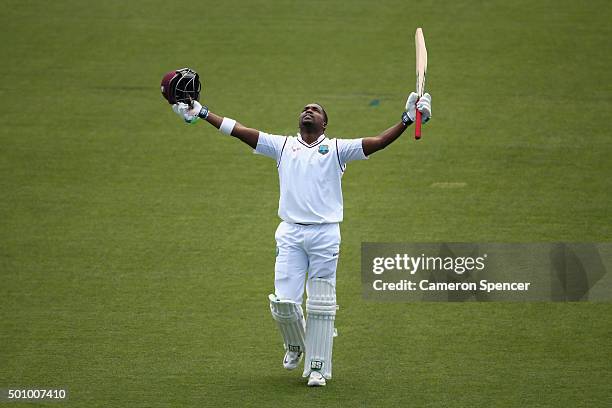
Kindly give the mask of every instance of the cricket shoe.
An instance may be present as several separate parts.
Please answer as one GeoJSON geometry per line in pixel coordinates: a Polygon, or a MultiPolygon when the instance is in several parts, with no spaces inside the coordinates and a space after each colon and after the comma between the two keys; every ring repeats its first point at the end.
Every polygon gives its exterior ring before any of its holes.
{"type": "Polygon", "coordinates": [[[307,385],[310,387],[324,386],[326,385],[326,381],[322,374],[320,372],[316,371],[312,371],[310,374],[309,379],[307,385]]]}
{"type": "Polygon", "coordinates": [[[288,351],[286,351],[283,361],[283,365],[285,369],[290,370],[297,368],[301,360],[302,360],[303,354],[302,352],[288,351]]]}

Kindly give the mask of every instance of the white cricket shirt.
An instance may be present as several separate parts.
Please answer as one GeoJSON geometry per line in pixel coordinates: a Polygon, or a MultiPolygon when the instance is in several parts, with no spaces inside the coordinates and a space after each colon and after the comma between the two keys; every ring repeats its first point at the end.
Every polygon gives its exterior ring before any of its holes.
{"type": "Polygon", "coordinates": [[[343,202],[341,186],[341,178],[349,161],[367,159],[362,149],[362,139],[329,139],[323,134],[313,144],[307,144],[301,137],[273,135],[260,132],[255,152],[272,158],[276,160],[279,174],[280,188],[280,194],[278,215],[284,221],[291,223],[316,224],[331,223],[337,223],[343,221],[343,202]]]}

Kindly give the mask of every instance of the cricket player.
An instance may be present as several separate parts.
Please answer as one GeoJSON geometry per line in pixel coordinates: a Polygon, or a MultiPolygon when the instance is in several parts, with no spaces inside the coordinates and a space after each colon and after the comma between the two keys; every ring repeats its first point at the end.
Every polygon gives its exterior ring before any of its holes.
{"type": "Polygon", "coordinates": [[[377,136],[353,139],[338,139],[327,137],[328,116],[324,108],[319,103],[310,103],[304,106],[298,118],[299,133],[295,136],[269,134],[243,125],[230,118],[217,115],[198,102],[200,86],[196,71],[186,69],[168,72],[162,81],[162,93],[182,120],[190,124],[201,118],[220,130],[224,134],[232,136],[246,143],[257,153],[274,159],[280,178],[280,194],[278,214],[281,220],[276,232],[275,293],[269,296],[270,309],[283,337],[285,351],[283,366],[289,370],[296,369],[305,354],[303,376],[308,378],[307,386],[324,386],[332,376],[332,354],[336,309],[336,272],[341,238],[339,224],[343,219],[342,177],[350,161],[364,159],[395,141],[415,119],[417,109],[421,112],[423,124],[431,118],[431,95],[425,94],[419,99],[414,92],[409,95],[400,121],[377,136]],[[304,288],[307,294],[305,319],[302,307],[304,288]]]}

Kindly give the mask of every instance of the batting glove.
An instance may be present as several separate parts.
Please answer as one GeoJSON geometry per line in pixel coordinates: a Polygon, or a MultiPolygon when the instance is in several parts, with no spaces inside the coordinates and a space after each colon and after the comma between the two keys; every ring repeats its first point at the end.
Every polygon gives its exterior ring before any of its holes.
{"type": "MultiPolygon", "coordinates": [[[[193,112],[195,109],[186,104],[181,102],[172,106],[173,111],[184,120],[184,122],[191,124],[195,123],[198,119],[198,114],[199,110],[197,110],[195,114],[193,112]]],[[[198,103],[199,104],[196,100],[193,104],[198,103]]],[[[201,104],[200,107],[201,110],[201,104]]]]}
{"type": "Polygon", "coordinates": [[[410,121],[414,122],[416,119],[416,102],[418,98],[418,97],[417,93],[413,92],[411,92],[406,102],[405,109],[407,113],[410,120],[410,121]]]}
{"type": "Polygon", "coordinates": [[[416,109],[420,111],[422,115],[422,123],[427,123],[430,119],[432,114],[431,105],[431,96],[429,93],[425,93],[418,101],[416,105],[416,109]]]}
{"type": "Polygon", "coordinates": [[[431,94],[426,93],[419,99],[417,93],[413,92],[409,95],[405,106],[405,110],[407,113],[409,118],[413,123],[416,119],[416,110],[418,109],[422,115],[421,119],[422,123],[426,123],[431,117],[431,94]]]}

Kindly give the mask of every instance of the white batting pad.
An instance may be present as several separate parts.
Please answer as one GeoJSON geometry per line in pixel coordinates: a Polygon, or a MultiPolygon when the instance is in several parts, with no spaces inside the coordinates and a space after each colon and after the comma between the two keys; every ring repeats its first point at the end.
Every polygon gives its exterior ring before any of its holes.
{"type": "Polygon", "coordinates": [[[330,280],[322,279],[309,279],[307,283],[307,294],[308,296],[306,304],[307,315],[306,328],[306,360],[305,360],[303,376],[306,377],[310,375],[311,371],[318,371],[327,379],[332,378],[332,358],[333,338],[335,333],[334,324],[337,306],[336,301],[335,286],[330,280]]]}
{"type": "Polygon", "coordinates": [[[269,297],[271,314],[273,318],[277,323],[284,341],[285,349],[289,351],[300,352],[304,352],[305,348],[305,325],[303,313],[301,306],[291,301],[279,299],[276,295],[272,294],[269,297]]]}

